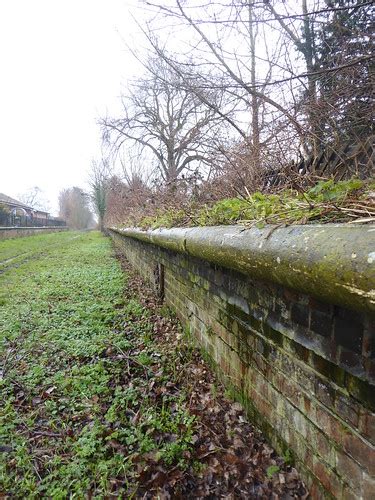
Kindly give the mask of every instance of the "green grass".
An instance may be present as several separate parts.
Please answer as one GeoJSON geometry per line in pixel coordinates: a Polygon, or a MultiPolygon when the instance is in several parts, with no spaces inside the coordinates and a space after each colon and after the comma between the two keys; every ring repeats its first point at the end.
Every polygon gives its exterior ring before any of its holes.
{"type": "Polygon", "coordinates": [[[135,298],[124,300],[126,279],[111,251],[110,242],[97,232],[83,233],[65,232],[0,242],[0,309],[0,352],[3,370],[0,374],[0,494],[18,498],[82,498],[89,495],[99,498],[112,494],[128,496],[136,491],[140,473],[145,466],[146,455],[166,467],[185,467],[186,452],[190,449],[195,419],[188,414],[184,397],[167,394],[156,397],[150,390],[150,382],[155,376],[152,369],[153,357],[157,349],[151,338],[152,326],[148,314],[135,298]]]}
{"type": "MultiPolygon", "coordinates": [[[[45,248],[55,247],[66,241],[66,233],[63,232],[59,233],[53,233],[42,235],[34,235],[33,237],[8,239],[0,241],[0,270],[1,270],[11,265],[17,264],[36,255],[43,253],[47,249],[45,248]]],[[[73,237],[71,232],[69,238],[73,237]]]]}

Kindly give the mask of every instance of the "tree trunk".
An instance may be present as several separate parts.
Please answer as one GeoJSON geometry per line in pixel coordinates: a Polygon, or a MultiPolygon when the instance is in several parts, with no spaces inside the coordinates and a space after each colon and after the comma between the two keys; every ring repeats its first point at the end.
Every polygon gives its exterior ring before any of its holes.
{"type": "MultiPolygon", "coordinates": [[[[251,141],[252,145],[252,151],[253,165],[258,169],[260,165],[260,139],[259,116],[259,98],[253,93],[251,106],[252,118],[252,137],[251,141]]],[[[249,38],[250,42],[251,64],[251,86],[255,89],[256,81],[256,36],[254,32],[252,7],[249,3],[249,38]]]]}
{"type": "MultiPolygon", "coordinates": [[[[307,98],[308,106],[307,112],[311,137],[312,152],[315,158],[317,156],[320,148],[321,141],[320,137],[322,132],[319,129],[319,123],[317,105],[317,95],[316,76],[309,74],[308,78],[308,94],[307,98]]],[[[302,0],[303,24],[303,35],[304,39],[303,48],[303,53],[305,60],[307,73],[311,73],[315,70],[314,57],[315,53],[314,46],[314,34],[309,20],[307,4],[307,0],[302,0]]]]}

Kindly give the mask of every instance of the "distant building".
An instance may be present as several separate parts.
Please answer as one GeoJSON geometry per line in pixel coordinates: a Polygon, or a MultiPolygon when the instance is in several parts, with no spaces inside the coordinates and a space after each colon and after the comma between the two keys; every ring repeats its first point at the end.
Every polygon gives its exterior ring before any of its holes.
{"type": "Polygon", "coordinates": [[[27,215],[31,216],[32,212],[33,212],[33,208],[21,202],[2,193],[0,193],[0,205],[4,208],[10,213],[12,213],[15,215],[27,215]]]}
{"type": "Polygon", "coordinates": [[[51,217],[48,212],[35,209],[21,202],[2,193],[0,193],[0,226],[40,226],[65,225],[66,223],[59,218],[51,217]]]}

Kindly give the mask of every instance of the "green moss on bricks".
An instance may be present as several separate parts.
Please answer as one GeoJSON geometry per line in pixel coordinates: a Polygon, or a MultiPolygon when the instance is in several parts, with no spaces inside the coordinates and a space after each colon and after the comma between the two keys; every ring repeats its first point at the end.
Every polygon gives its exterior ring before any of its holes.
{"type": "Polygon", "coordinates": [[[206,329],[206,332],[209,337],[214,337],[215,335],[215,333],[212,327],[210,326],[209,325],[206,329]]]}
{"type": "Polygon", "coordinates": [[[242,404],[247,414],[251,420],[270,440],[275,448],[280,454],[285,456],[290,464],[294,465],[296,458],[294,453],[290,448],[286,440],[282,438],[264,416],[260,413],[255,404],[244,392],[244,390],[240,387],[233,385],[229,377],[225,376],[211,355],[201,347],[202,356],[205,360],[214,370],[225,385],[228,396],[242,404]]]}
{"type": "MultiPolygon", "coordinates": [[[[334,431],[325,444],[317,437],[314,427],[336,428],[332,422],[338,422],[337,432],[354,429],[365,438],[367,430],[362,431],[362,412],[375,411],[375,396],[372,386],[338,366],[343,338],[355,337],[356,345],[355,361],[360,353],[360,342],[366,339],[362,323],[346,335],[337,318],[343,321],[364,315],[347,311],[345,319],[341,308],[331,305],[341,301],[354,310],[368,312],[369,286],[373,286],[373,269],[365,259],[369,241],[365,241],[364,250],[353,251],[363,242],[354,240],[358,230],[347,232],[334,226],[329,229],[337,236],[333,243],[327,242],[327,227],[317,226],[312,230],[303,228],[242,231],[218,228],[182,231],[184,241],[180,244],[172,238],[164,245],[162,233],[158,233],[158,240],[144,236],[146,243],[136,241],[136,236],[116,238],[133,263],[152,278],[153,269],[148,267],[149,259],[166,264],[166,297],[176,308],[187,333],[194,336],[195,343],[201,341],[204,357],[215,370],[226,386],[231,397],[241,402],[254,423],[263,431],[277,451],[293,461],[303,460],[321,479],[328,478],[336,463],[336,452],[342,444],[334,443],[334,431]],[[313,316],[317,311],[330,325],[324,332],[304,318],[313,316]],[[353,299],[359,291],[367,295],[361,305],[353,299]],[[255,278],[245,278],[237,272],[227,271],[225,266],[255,278]],[[206,265],[209,259],[214,259],[216,267],[206,265]],[[185,262],[180,273],[181,254],[185,262]],[[315,470],[316,463],[322,463],[321,470],[315,470]],[[211,287],[208,293],[204,288],[205,282],[211,287]],[[267,280],[279,285],[264,284],[267,280]],[[296,455],[291,457],[290,445],[296,455]],[[304,293],[290,292],[294,288],[304,293]],[[295,313],[299,306],[300,318],[295,313]],[[330,409],[323,412],[323,405],[330,409]]],[[[339,477],[346,470],[337,470],[339,477]]]]}
{"type": "Polygon", "coordinates": [[[272,347],[269,343],[265,342],[263,344],[263,353],[264,358],[268,359],[273,356],[274,358],[275,354],[275,348],[272,347]]]}
{"type": "Polygon", "coordinates": [[[199,284],[200,280],[200,277],[196,274],[193,273],[189,271],[188,274],[188,278],[191,282],[191,283],[195,284],[199,284]]]}
{"type": "Polygon", "coordinates": [[[309,358],[310,354],[310,350],[304,346],[290,339],[288,339],[289,347],[296,357],[306,363],[308,363],[309,358]]]}
{"type": "Polygon", "coordinates": [[[281,333],[276,330],[275,330],[265,322],[262,322],[262,331],[264,335],[274,343],[280,347],[283,347],[284,341],[285,341],[289,340],[281,334],[281,333]]]}
{"type": "Polygon", "coordinates": [[[309,358],[311,366],[319,373],[337,385],[341,387],[345,387],[345,381],[346,371],[342,368],[317,354],[313,351],[309,351],[310,355],[309,358]]]}
{"type": "Polygon", "coordinates": [[[226,311],[229,317],[231,317],[239,320],[246,324],[249,320],[249,314],[242,309],[240,307],[233,303],[226,302],[225,307],[226,305],[226,311]]]}
{"type": "Polygon", "coordinates": [[[375,263],[372,257],[374,250],[372,226],[358,226],[327,224],[310,226],[294,226],[283,228],[269,226],[262,229],[252,228],[248,229],[240,226],[214,227],[144,231],[129,229],[118,231],[123,235],[196,257],[227,268],[235,270],[263,281],[276,283],[311,295],[323,301],[366,312],[375,311],[375,263]]]}
{"type": "Polygon", "coordinates": [[[361,404],[370,410],[374,412],[375,410],[375,393],[374,386],[363,380],[362,380],[347,372],[345,374],[345,384],[348,391],[355,399],[359,400],[361,404]]]}
{"type": "Polygon", "coordinates": [[[250,348],[247,342],[247,338],[248,332],[247,335],[239,335],[237,338],[237,347],[236,351],[240,359],[245,366],[247,366],[251,365],[253,359],[254,351],[252,348],[250,348]]]}

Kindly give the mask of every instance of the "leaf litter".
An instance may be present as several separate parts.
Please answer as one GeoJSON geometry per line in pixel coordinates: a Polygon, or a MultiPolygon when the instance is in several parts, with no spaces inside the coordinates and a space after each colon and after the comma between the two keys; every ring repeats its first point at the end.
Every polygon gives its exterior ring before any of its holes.
{"type": "Polygon", "coordinates": [[[118,255],[126,272],[130,276],[129,289],[132,295],[140,298],[141,303],[151,312],[150,320],[153,324],[154,341],[159,351],[158,359],[169,358],[168,366],[161,361],[155,363],[153,370],[155,374],[151,389],[155,395],[164,394],[171,390],[186,393],[186,403],[189,414],[194,416],[194,433],[191,440],[191,447],[185,455],[190,463],[184,470],[174,467],[170,469],[155,461],[155,455],[151,453],[146,459],[147,465],[141,473],[137,494],[143,498],[227,498],[268,498],[277,499],[308,498],[308,491],[296,469],[289,464],[290,456],[282,458],[267,443],[264,437],[247,419],[244,409],[240,403],[231,401],[227,396],[225,390],[199,352],[183,334],[178,320],[171,313],[166,317],[162,307],[151,290],[138,275],[134,273],[125,259],[118,255]],[[165,386],[160,386],[158,378],[165,370],[171,378],[165,386]]]}

